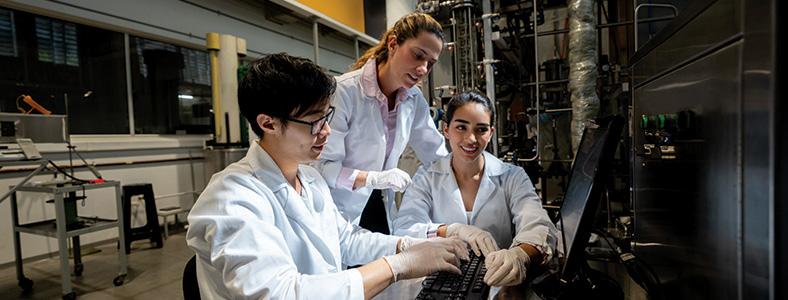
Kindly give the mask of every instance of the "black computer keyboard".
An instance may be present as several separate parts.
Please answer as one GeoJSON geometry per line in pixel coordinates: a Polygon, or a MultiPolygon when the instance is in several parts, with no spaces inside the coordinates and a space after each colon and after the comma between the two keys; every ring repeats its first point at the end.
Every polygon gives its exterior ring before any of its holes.
{"type": "Polygon", "coordinates": [[[446,272],[441,272],[427,276],[422,283],[423,288],[417,296],[416,300],[456,300],[487,299],[489,292],[489,286],[483,283],[483,279],[486,272],[483,256],[477,256],[470,250],[470,260],[462,263],[460,269],[463,275],[459,275],[446,272]]]}

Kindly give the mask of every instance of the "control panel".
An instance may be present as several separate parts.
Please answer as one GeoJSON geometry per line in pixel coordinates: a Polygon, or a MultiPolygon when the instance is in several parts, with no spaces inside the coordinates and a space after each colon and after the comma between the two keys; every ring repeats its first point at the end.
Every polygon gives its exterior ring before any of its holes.
{"type": "Polygon", "coordinates": [[[698,118],[694,110],[685,110],[674,113],[653,115],[641,115],[636,126],[640,128],[634,132],[637,132],[635,150],[637,155],[646,156],[656,159],[675,159],[679,156],[680,152],[677,148],[677,143],[695,141],[699,139],[698,118]]]}

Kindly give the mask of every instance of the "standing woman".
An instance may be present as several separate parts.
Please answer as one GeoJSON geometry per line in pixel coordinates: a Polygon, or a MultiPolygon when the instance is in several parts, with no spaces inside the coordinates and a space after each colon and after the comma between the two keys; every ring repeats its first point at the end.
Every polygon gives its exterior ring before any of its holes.
{"type": "Polygon", "coordinates": [[[436,128],[429,114],[429,108],[425,98],[416,84],[429,73],[436,62],[443,47],[444,36],[440,24],[427,14],[411,13],[401,18],[384,35],[379,44],[367,51],[355,64],[352,71],[337,78],[337,89],[330,103],[336,107],[334,120],[330,124],[333,133],[329,138],[322,157],[316,166],[328,183],[336,206],[346,219],[367,229],[388,234],[390,226],[397,211],[394,201],[394,192],[403,191],[411,184],[410,175],[397,168],[398,160],[408,144],[424,164],[430,163],[448,154],[444,144],[444,139],[436,128]]]}
{"type": "Polygon", "coordinates": [[[476,90],[456,95],[449,101],[443,131],[448,140],[453,153],[432,164],[421,167],[414,177],[413,184],[404,195],[399,215],[394,222],[393,231],[394,235],[421,237],[457,237],[470,244],[476,255],[484,255],[487,271],[484,280],[488,285],[497,286],[517,285],[524,280],[528,266],[550,261],[555,251],[557,240],[557,231],[543,208],[532,183],[522,168],[501,161],[491,154],[484,151],[494,133],[495,115],[494,107],[489,99],[476,90]]]}

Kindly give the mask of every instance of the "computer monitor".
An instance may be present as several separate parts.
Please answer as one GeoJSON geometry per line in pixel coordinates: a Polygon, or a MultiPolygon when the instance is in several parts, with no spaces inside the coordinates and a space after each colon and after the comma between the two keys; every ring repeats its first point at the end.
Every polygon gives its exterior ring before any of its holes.
{"type": "Polygon", "coordinates": [[[576,277],[586,263],[585,252],[590,235],[593,221],[604,187],[604,179],[608,174],[623,129],[624,121],[621,116],[612,116],[596,120],[596,124],[587,126],[582,137],[574,162],[567,189],[560,209],[559,222],[562,233],[559,237],[563,240],[565,260],[559,275],[562,282],[569,282],[576,277]]]}

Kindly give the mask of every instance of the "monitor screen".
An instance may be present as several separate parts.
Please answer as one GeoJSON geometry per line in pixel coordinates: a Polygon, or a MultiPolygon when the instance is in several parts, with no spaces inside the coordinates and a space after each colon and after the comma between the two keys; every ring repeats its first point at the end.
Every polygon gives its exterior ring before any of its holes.
{"type": "Polygon", "coordinates": [[[585,250],[590,234],[594,216],[604,185],[604,178],[614,155],[623,127],[623,118],[616,116],[597,120],[597,125],[587,126],[582,137],[574,162],[567,190],[560,211],[559,225],[562,230],[563,250],[566,259],[560,274],[561,279],[568,281],[573,278],[585,262],[585,250]]]}

